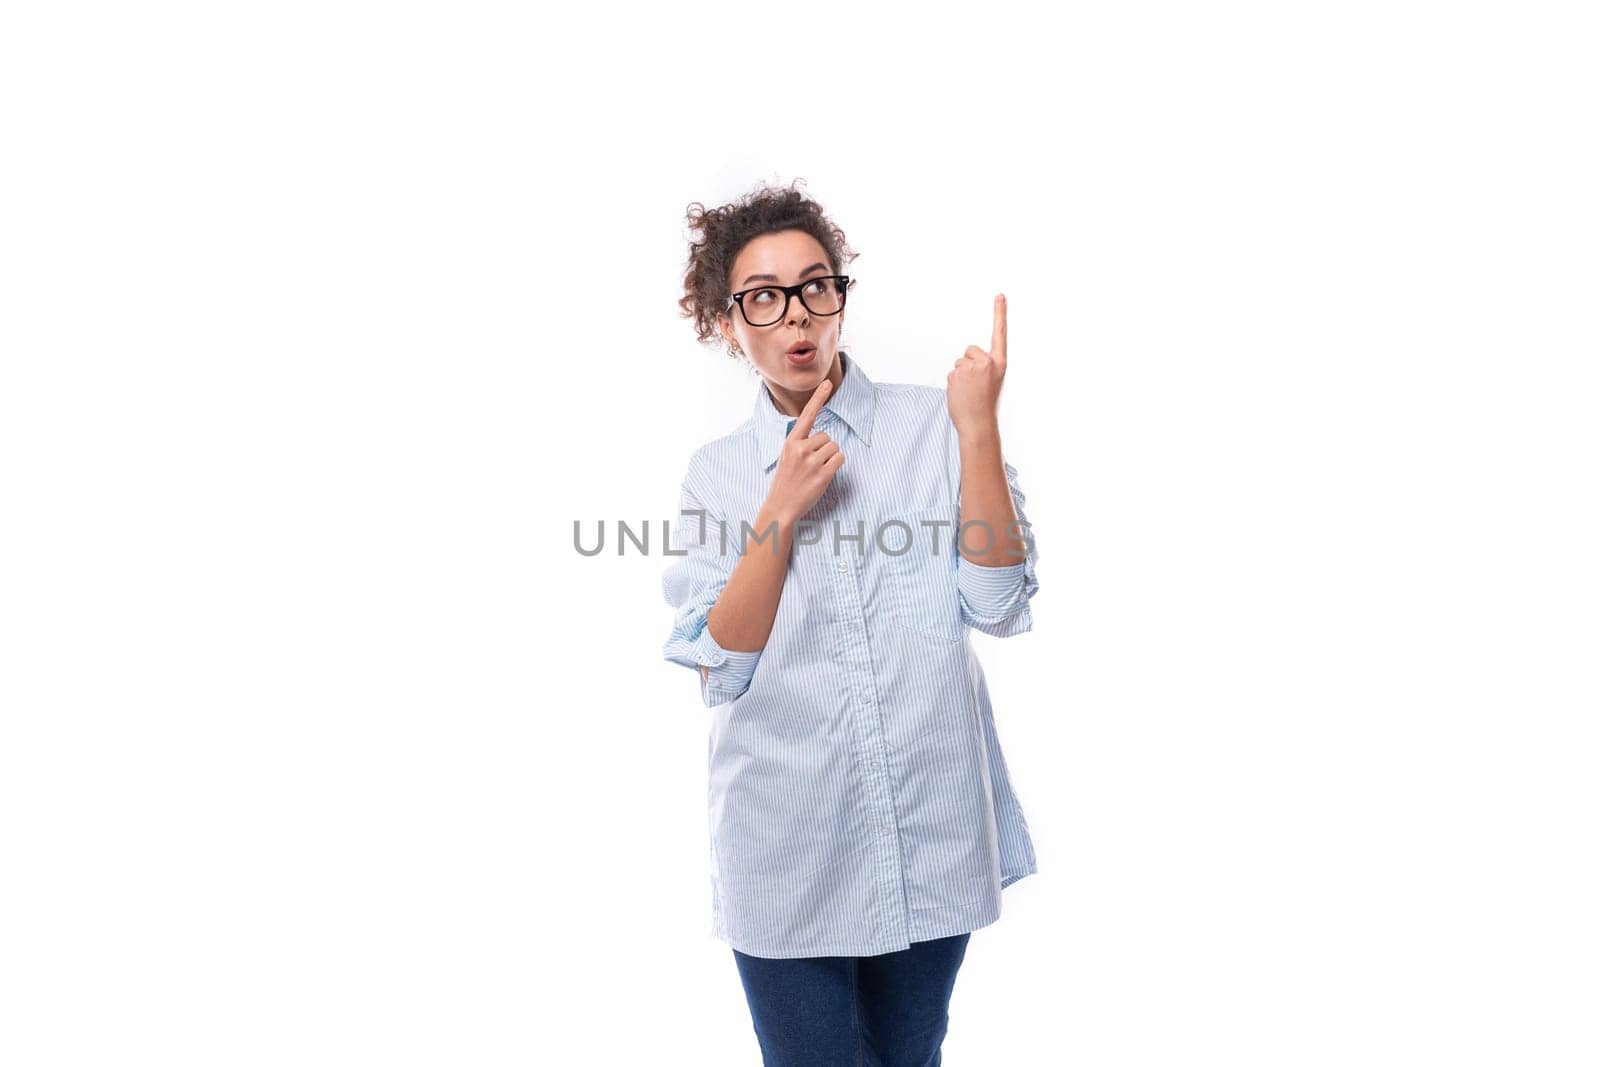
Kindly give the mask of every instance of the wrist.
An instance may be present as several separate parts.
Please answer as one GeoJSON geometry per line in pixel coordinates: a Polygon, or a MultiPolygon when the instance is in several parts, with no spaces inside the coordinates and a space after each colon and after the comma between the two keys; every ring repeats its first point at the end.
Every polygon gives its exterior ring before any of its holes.
{"type": "Polygon", "coordinates": [[[997,418],[987,418],[978,421],[961,424],[956,427],[958,439],[962,444],[977,445],[998,445],[1000,434],[997,418]]]}
{"type": "Polygon", "coordinates": [[[758,529],[765,529],[773,523],[777,523],[780,534],[789,532],[797,521],[797,517],[791,514],[789,510],[769,499],[763,503],[756,516],[754,524],[758,529]]]}

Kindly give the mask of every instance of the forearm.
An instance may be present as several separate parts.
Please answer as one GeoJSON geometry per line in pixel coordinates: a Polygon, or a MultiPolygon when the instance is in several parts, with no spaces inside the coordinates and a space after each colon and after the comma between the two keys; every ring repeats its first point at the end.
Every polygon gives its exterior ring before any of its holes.
{"type": "Polygon", "coordinates": [[[730,651],[758,651],[764,648],[770,635],[786,576],[794,533],[794,521],[781,516],[764,505],[751,524],[752,528],[747,535],[741,526],[735,533],[744,542],[742,554],[717,600],[707,615],[707,627],[717,644],[730,651]]]}
{"type": "Polygon", "coordinates": [[[1017,517],[1007,483],[997,423],[992,423],[959,432],[961,479],[961,533],[958,543],[962,557],[980,566],[999,567],[1013,566],[1023,561],[1027,547],[1017,528],[1017,517]]]}

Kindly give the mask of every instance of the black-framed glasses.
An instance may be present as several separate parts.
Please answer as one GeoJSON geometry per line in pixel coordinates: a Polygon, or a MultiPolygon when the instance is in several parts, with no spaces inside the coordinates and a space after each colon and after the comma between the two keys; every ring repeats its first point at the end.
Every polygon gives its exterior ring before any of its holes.
{"type": "Polygon", "coordinates": [[[793,286],[764,286],[745,290],[731,294],[729,307],[736,303],[748,324],[755,327],[772,325],[785,317],[793,297],[798,296],[806,309],[817,316],[832,316],[844,308],[850,278],[846,275],[827,275],[814,277],[793,286]]]}

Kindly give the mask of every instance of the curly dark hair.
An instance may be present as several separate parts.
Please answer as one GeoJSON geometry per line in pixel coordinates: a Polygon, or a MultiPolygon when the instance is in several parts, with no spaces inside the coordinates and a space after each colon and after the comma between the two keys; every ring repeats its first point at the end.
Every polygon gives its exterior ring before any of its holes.
{"type": "MultiPolygon", "coordinates": [[[[683,317],[693,319],[698,338],[704,345],[718,340],[717,317],[728,305],[732,293],[730,276],[734,259],[750,240],[765,233],[797,229],[814,237],[826,252],[834,274],[843,273],[843,267],[858,256],[849,246],[841,229],[827,217],[819,203],[794,187],[804,181],[797,178],[788,188],[762,185],[737,200],[712,210],[697,201],[687,206],[688,228],[699,236],[691,241],[684,278],[685,295],[678,301],[683,317]]],[[[853,279],[848,288],[856,288],[853,279]]]]}

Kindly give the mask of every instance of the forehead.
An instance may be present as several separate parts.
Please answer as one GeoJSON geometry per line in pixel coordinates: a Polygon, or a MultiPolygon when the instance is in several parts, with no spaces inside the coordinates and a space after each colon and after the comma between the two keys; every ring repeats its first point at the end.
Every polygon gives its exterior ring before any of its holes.
{"type": "Polygon", "coordinates": [[[731,269],[731,281],[736,288],[742,279],[753,273],[771,274],[785,280],[793,279],[805,268],[816,262],[828,263],[829,259],[823,246],[809,234],[795,229],[760,235],[748,242],[736,256],[731,269]]]}

